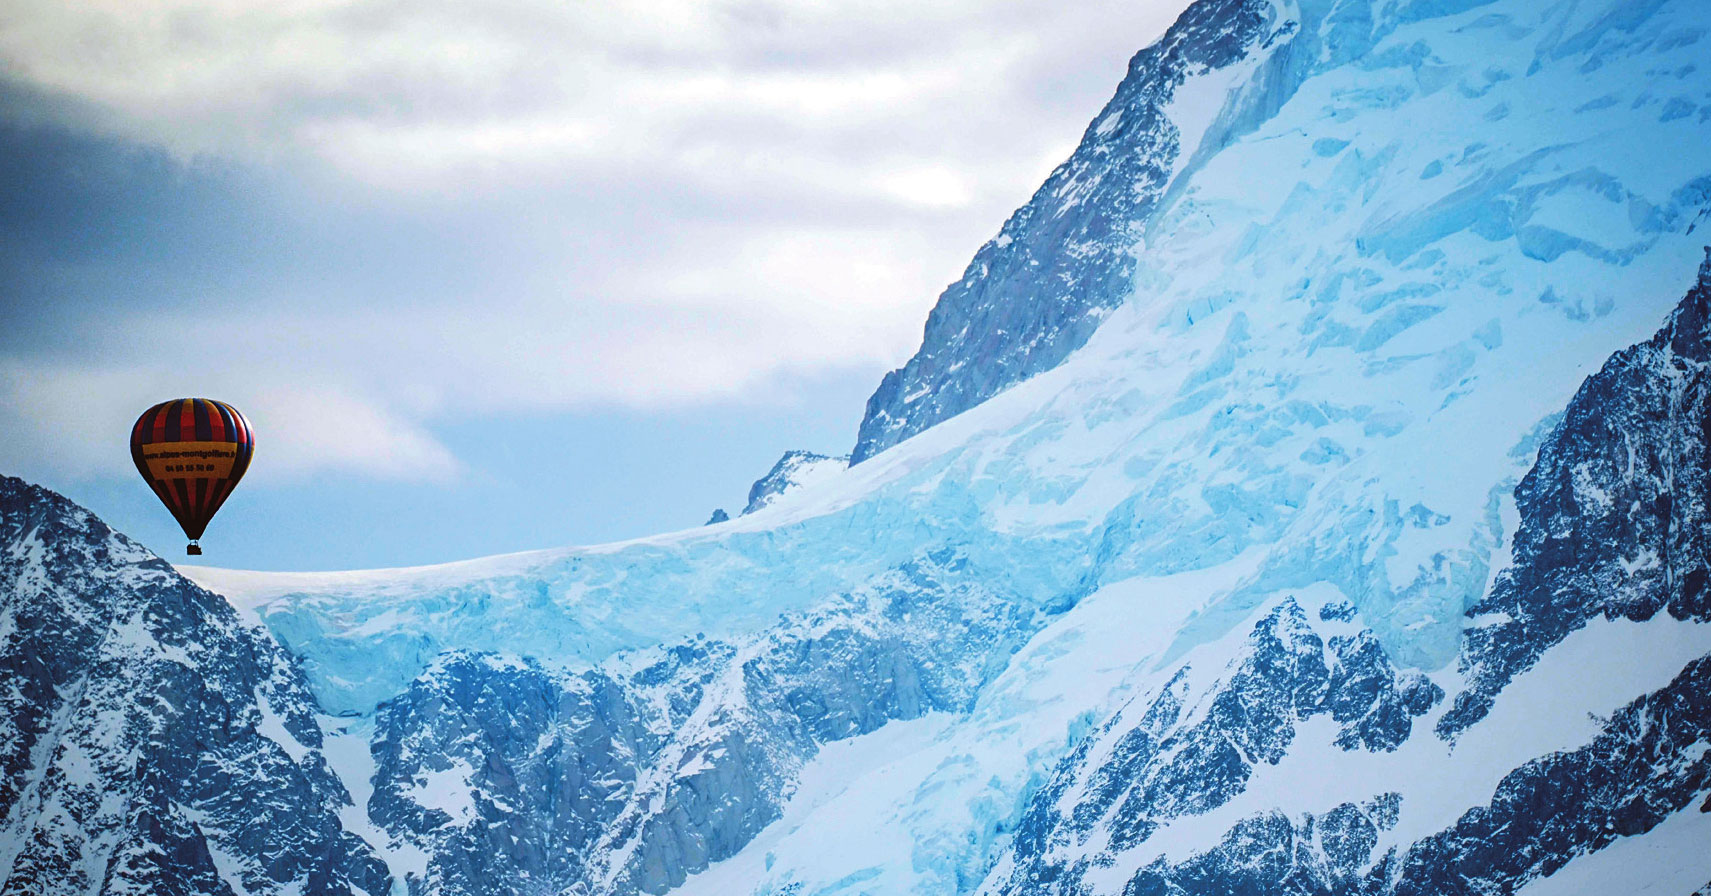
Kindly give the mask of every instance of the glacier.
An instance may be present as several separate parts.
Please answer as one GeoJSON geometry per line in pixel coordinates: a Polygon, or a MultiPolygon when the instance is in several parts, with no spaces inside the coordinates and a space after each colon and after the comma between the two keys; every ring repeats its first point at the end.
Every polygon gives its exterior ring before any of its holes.
{"type": "MultiPolygon", "coordinates": [[[[1711,884],[1702,838],[1711,787],[1710,547],[1711,355],[1711,72],[1703,64],[1711,7],[1685,0],[1526,3],[1515,0],[1201,0],[1153,47],[1143,50],[1074,153],[939,299],[917,356],[875,392],[855,451],[721,524],[634,540],[398,570],[274,573],[181,566],[171,588],[231,603],[204,639],[245,638],[276,652],[280,693],[243,716],[244,729],[314,770],[298,798],[339,835],[339,885],[390,893],[995,894],[1583,892],[1615,877],[1685,893],[1711,884]]],[[[255,873],[257,845],[212,834],[214,875],[252,892],[288,892],[291,877],[255,873]]],[[[181,829],[237,831],[236,810],[190,808],[181,829]]],[[[30,829],[12,797],[0,846],[17,849],[30,829]]],[[[42,636],[14,598],[5,643],[42,636]]]]}

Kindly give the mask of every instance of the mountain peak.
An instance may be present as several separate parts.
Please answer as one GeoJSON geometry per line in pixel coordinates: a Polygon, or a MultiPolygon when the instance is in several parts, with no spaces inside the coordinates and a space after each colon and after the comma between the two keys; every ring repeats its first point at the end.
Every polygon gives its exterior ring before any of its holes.
{"type": "Polygon", "coordinates": [[[797,489],[848,468],[851,456],[831,456],[804,450],[794,449],[785,452],[767,474],[753,483],[748,494],[748,502],[740,515],[751,514],[771,504],[787,492],[797,489]]]}

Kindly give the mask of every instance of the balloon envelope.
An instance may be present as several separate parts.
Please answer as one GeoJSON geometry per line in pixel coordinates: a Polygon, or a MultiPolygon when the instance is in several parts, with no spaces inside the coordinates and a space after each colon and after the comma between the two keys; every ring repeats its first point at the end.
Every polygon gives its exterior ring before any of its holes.
{"type": "Polygon", "coordinates": [[[207,399],[188,398],[159,403],[143,413],[133,428],[130,447],[137,469],[180,524],[186,536],[193,541],[201,537],[207,525],[249,467],[254,447],[253,431],[245,417],[229,404],[207,399]]]}

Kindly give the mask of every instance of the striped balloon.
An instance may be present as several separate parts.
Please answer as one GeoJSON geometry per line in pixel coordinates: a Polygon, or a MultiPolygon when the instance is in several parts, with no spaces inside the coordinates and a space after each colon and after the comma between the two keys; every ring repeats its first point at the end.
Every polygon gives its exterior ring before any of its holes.
{"type": "Polygon", "coordinates": [[[138,470],[173,515],[191,542],[186,553],[196,555],[202,553],[196,541],[248,468],[254,451],[254,434],[247,420],[231,405],[207,399],[188,398],[159,403],[141,414],[131,434],[131,453],[138,470]]]}

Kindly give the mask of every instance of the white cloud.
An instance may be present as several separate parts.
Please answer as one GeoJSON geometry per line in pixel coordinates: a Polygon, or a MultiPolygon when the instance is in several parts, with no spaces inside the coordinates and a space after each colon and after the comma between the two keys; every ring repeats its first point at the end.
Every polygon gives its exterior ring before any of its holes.
{"type": "Polygon", "coordinates": [[[359,397],[339,391],[325,391],[276,385],[258,387],[246,398],[251,410],[245,411],[266,441],[258,441],[258,450],[279,456],[280,462],[274,468],[282,475],[305,475],[327,470],[351,471],[383,479],[446,479],[459,472],[460,465],[447,449],[416,424],[359,397]]]}
{"type": "Polygon", "coordinates": [[[9,423],[7,437],[0,441],[0,467],[28,476],[127,477],[135,475],[125,444],[131,426],[143,410],[162,400],[195,395],[233,400],[256,427],[259,448],[268,462],[256,465],[254,480],[291,479],[331,471],[353,472],[382,479],[430,480],[450,478],[460,470],[457,460],[418,424],[394,414],[381,405],[341,389],[223,370],[114,367],[25,366],[9,363],[0,368],[0,412],[9,423]]]}

